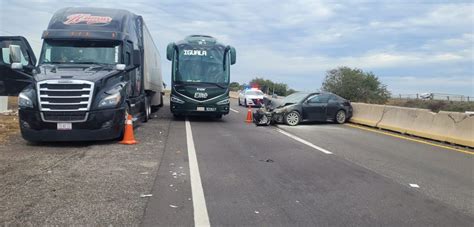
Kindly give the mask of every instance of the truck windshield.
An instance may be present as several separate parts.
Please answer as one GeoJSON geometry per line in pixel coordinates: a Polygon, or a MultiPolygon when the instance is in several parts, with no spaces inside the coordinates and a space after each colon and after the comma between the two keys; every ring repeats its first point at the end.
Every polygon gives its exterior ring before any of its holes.
{"type": "Polygon", "coordinates": [[[175,77],[175,82],[199,82],[206,83],[227,84],[229,79],[228,74],[224,68],[224,48],[217,47],[206,49],[196,49],[184,47],[179,49],[178,64],[176,64],[178,68],[175,77]]]}
{"type": "Polygon", "coordinates": [[[41,60],[40,64],[117,64],[120,60],[120,42],[88,41],[83,41],[63,40],[59,41],[55,40],[45,40],[41,54],[41,60]]]}

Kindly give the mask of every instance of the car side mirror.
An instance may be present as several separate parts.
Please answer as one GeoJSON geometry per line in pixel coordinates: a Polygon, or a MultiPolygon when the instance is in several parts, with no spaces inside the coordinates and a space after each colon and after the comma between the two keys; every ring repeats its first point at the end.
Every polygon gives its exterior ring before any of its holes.
{"type": "Polygon", "coordinates": [[[173,58],[173,57],[175,50],[175,45],[176,47],[175,43],[169,43],[167,47],[167,52],[166,57],[167,55],[167,60],[171,61],[173,58]]]}
{"type": "Polygon", "coordinates": [[[141,51],[139,50],[134,50],[133,53],[133,65],[136,66],[140,66],[141,64],[141,51]]]}

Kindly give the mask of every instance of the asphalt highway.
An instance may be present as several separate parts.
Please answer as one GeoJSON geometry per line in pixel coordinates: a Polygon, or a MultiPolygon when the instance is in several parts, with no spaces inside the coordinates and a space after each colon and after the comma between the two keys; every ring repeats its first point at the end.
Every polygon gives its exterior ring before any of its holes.
{"type": "Polygon", "coordinates": [[[307,124],[294,127],[282,126],[260,127],[244,123],[247,110],[232,103],[232,111],[221,120],[191,117],[173,120],[165,150],[153,188],[153,196],[148,201],[142,225],[178,226],[202,225],[225,226],[229,225],[262,226],[355,226],[427,226],[470,226],[474,223],[473,200],[473,156],[468,153],[463,153],[433,145],[416,142],[347,125],[339,125],[328,123],[307,124]]]}
{"type": "Polygon", "coordinates": [[[45,225],[138,226],[374,226],[471,226],[474,221],[474,151],[466,148],[451,146],[351,124],[315,123],[291,127],[283,125],[260,127],[244,122],[248,110],[232,100],[230,113],[221,119],[191,117],[175,119],[170,112],[167,99],[164,105],[148,123],[135,125],[136,145],[122,145],[114,141],[79,143],[55,143],[33,144],[24,141],[19,134],[13,135],[6,144],[0,145],[0,225],[39,226],[45,225]]]}

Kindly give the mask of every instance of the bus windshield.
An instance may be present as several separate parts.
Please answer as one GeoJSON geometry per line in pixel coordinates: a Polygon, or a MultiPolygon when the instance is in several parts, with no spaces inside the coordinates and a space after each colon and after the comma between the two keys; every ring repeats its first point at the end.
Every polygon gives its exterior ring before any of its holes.
{"type": "Polygon", "coordinates": [[[224,48],[217,47],[206,49],[196,49],[185,47],[179,50],[177,69],[175,77],[175,82],[201,82],[208,83],[227,84],[229,81],[228,73],[224,67],[224,48]]]}

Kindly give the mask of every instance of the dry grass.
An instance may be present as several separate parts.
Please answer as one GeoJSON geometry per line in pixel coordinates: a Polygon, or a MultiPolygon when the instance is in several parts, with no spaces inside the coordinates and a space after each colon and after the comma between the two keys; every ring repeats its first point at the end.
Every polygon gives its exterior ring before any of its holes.
{"type": "Polygon", "coordinates": [[[5,143],[10,135],[14,134],[19,132],[19,129],[18,116],[14,115],[15,116],[7,115],[0,115],[0,142],[1,144],[5,143]]]}
{"type": "Polygon", "coordinates": [[[8,108],[9,110],[13,110],[14,112],[6,114],[0,114],[0,144],[1,144],[5,143],[10,135],[14,134],[19,132],[19,125],[17,113],[17,97],[9,97],[8,102],[8,108]]]}
{"type": "Polygon", "coordinates": [[[474,102],[467,102],[451,101],[429,100],[415,100],[395,99],[391,99],[385,104],[388,105],[407,107],[414,108],[428,109],[434,112],[444,111],[461,112],[470,111],[474,111],[474,102]]]}

